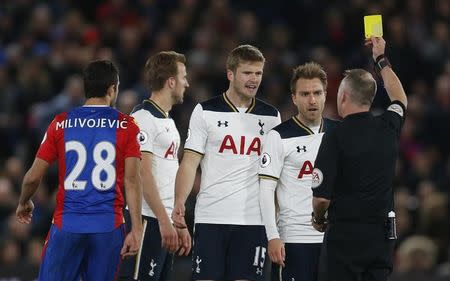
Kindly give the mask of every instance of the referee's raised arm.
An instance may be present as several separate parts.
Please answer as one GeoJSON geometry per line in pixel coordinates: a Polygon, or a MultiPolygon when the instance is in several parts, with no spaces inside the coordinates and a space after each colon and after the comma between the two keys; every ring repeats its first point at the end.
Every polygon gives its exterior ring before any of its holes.
{"type": "Polygon", "coordinates": [[[388,59],[385,55],[385,49],[386,41],[381,37],[371,37],[368,45],[372,45],[372,52],[376,71],[379,73],[383,80],[385,88],[391,101],[392,102],[397,100],[403,104],[406,109],[407,105],[407,98],[405,92],[401,83],[399,79],[393,70],[390,63],[388,59]]]}

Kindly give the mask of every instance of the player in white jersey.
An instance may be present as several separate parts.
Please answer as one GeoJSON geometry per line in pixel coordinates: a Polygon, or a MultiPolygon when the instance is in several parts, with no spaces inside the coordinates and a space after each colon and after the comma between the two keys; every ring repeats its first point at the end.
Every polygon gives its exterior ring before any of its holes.
{"type": "Polygon", "coordinates": [[[249,45],[242,45],[234,49],[230,54],[227,61],[227,77],[229,81],[229,89],[224,93],[197,105],[192,113],[183,158],[176,179],[175,206],[172,215],[175,224],[180,227],[185,226],[184,216],[186,199],[192,188],[199,163],[202,171],[200,190],[198,194],[195,209],[195,224],[193,254],[193,280],[263,280],[263,272],[267,242],[261,216],[258,196],[259,196],[258,164],[262,145],[269,130],[280,123],[280,116],[278,110],[255,97],[262,78],[264,63],[264,57],[258,49],[249,45]]]}
{"type": "Polygon", "coordinates": [[[311,226],[312,196],[311,186],[314,163],[324,132],[330,129],[336,121],[329,120],[322,117],[326,97],[327,77],[325,72],[319,64],[311,62],[301,65],[294,69],[291,81],[291,94],[293,102],[298,110],[298,114],[277,126],[269,132],[263,147],[259,173],[261,189],[260,200],[263,218],[269,242],[268,249],[268,254],[274,265],[272,269],[272,280],[294,280],[313,281],[317,280],[320,250],[323,239],[323,234],[317,231],[311,226]],[[276,220],[276,202],[279,207],[278,217],[276,220]]]}
{"type": "Polygon", "coordinates": [[[178,168],[178,159],[177,155],[180,142],[180,137],[174,122],[169,113],[173,105],[182,103],[185,90],[189,85],[186,77],[185,56],[173,51],[162,51],[150,57],[145,66],[145,70],[150,88],[152,92],[151,97],[135,108],[132,114],[141,129],[138,138],[141,147],[142,157],[140,174],[143,184],[142,216],[144,233],[141,247],[136,259],[124,260],[121,272],[121,280],[169,280],[172,266],[172,256],[169,252],[175,252],[181,244],[180,254],[188,255],[191,245],[191,239],[187,229],[174,229],[170,217],[174,202],[175,179],[178,168]]]}

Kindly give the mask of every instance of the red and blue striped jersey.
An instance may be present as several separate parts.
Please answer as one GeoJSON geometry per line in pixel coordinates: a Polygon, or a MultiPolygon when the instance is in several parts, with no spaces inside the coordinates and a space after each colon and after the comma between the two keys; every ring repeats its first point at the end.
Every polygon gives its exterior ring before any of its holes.
{"type": "Polygon", "coordinates": [[[137,137],[139,130],[133,118],[107,106],[83,106],[57,115],[49,126],[36,156],[37,157],[50,163],[58,160],[58,178],[59,182],[56,200],[56,206],[53,219],[53,223],[60,229],[70,232],[81,233],[89,233],[108,232],[114,230],[124,222],[122,210],[124,203],[123,189],[124,179],[125,157],[140,157],[140,148],[137,137]]]}

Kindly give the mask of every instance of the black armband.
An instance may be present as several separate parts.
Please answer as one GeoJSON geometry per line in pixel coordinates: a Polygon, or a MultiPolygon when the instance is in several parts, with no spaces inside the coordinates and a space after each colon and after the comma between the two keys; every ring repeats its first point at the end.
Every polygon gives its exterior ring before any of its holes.
{"type": "Polygon", "coordinates": [[[377,73],[380,73],[383,68],[386,67],[392,67],[387,57],[383,54],[377,57],[374,62],[374,66],[377,73]]]}

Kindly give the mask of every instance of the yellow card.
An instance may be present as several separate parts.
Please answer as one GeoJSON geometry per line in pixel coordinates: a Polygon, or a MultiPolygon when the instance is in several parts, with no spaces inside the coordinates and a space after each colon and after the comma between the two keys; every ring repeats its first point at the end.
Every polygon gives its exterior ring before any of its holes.
{"type": "Polygon", "coordinates": [[[371,37],[372,36],[378,37],[382,37],[383,36],[382,17],[381,15],[367,15],[369,16],[364,16],[364,22],[365,38],[367,39],[371,37]]]}

